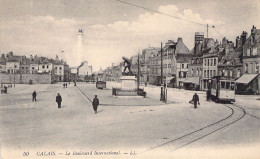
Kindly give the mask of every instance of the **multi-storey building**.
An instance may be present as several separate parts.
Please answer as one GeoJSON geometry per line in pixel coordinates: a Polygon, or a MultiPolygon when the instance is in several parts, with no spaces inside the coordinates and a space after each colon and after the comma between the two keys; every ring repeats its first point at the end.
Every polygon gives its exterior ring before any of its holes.
{"type": "Polygon", "coordinates": [[[183,81],[187,78],[189,67],[189,63],[191,58],[190,54],[180,54],[176,56],[177,57],[173,59],[177,61],[172,62],[175,63],[176,63],[176,69],[175,78],[176,76],[175,80],[177,80],[173,83],[174,85],[172,86],[177,87],[182,87],[183,85],[183,81]]]}
{"type": "MultiPolygon", "coordinates": [[[[248,93],[252,94],[256,93],[259,94],[260,92],[260,75],[259,77],[260,69],[259,67],[260,63],[260,29],[256,29],[254,25],[251,30],[251,34],[248,38],[247,37],[245,42],[243,38],[241,38],[243,47],[243,67],[242,74],[243,74],[237,81],[237,92],[240,93],[248,93]]],[[[246,36],[247,35],[244,31],[242,34],[246,36]]]]}
{"type": "Polygon", "coordinates": [[[22,56],[21,61],[20,73],[25,74],[29,74],[30,72],[30,61],[27,57],[26,59],[26,56],[22,56]]]}
{"type": "Polygon", "coordinates": [[[36,56],[34,58],[31,54],[30,56],[30,74],[37,74],[39,69],[39,66],[36,56]]]}
{"type": "Polygon", "coordinates": [[[2,54],[0,60],[0,71],[1,73],[5,73],[6,71],[6,61],[5,54],[2,54]]]}
{"type": "Polygon", "coordinates": [[[64,80],[64,65],[59,61],[57,61],[53,63],[53,72],[54,76],[53,76],[56,81],[60,81],[59,82],[64,80]]]}
{"type": "MultiPolygon", "coordinates": [[[[164,78],[168,85],[175,87],[178,87],[180,82],[184,79],[184,75],[186,77],[189,58],[190,57],[189,50],[183,42],[182,38],[178,38],[176,43],[175,41],[169,40],[168,41],[163,48],[163,61],[162,59],[163,65],[163,74],[164,78]]],[[[157,51],[149,60],[151,64],[149,65],[150,67],[150,71],[151,71],[149,79],[149,83],[156,84],[158,84],[157,85],[161,83],[161,51],[157,51]]]]}
{"type": "Polygon", "coordinates": [[[203,55],[202,73],[202,90],[206,90],[210,88],[209,86],[211,78],[217,75],[218,71],[218,53],[214,52],[215,50],[215,48],[211,48],[206,51],[208,52],[203,55]]]}
{"type": "Polygon", "coordinates": [[[14,53],[10,52],[8,54],[7,52],[6,59],[6,73],[12,73],[10,74],[15,73],[19,73],[20,67],[20,62],[21,56],[16,56],[12,54],[14,53]]]}
{"type": "Polygon", "coordinates": [[[80,66],[78,68],[78,75],[81,80],[84,81],[88,79],[92,76],[92,66],[89,66],[87,61],[83,61],[85,62],[82,62],[80,66]]]}
{"type": "Polygon", "coordinates": [[[159,50],[158,52],[154,52],[149,59],[149,71],[150,69],[149,76],[149,84],[159,85],[161,82],[160,83],[161,78],[160,80],[161,68],[161,60],[160,55],[161,57],[160,53],[161,54],[159,50]]]}
{"type": "Polygon", "coordinates": [[[150,68],[149,67],[149,60],[152,55],[158,53],[158,52],[160,49],[161,48],[153,47],[149,47],[142,50],[142,55],[140,61],[140,72],[141,76],[140,80],[141,82],[145,82],[148,83],[149,81],[150,68]]]}
{"type": "Polygon", "coordinates": [[[51,74],[52,68],[53,70],[53,65],[48,58],[44,57],[40,57],[39,59],[38,57],[38,73],[51,74]]]}
{"type": "Polygon", "coordinates": [[[185,89],[191,89],[198,90],[202,90],[203,82],[203,56],[204,54],[208,54],[211,49],[212,48],[213,48],[217,45],[217,41],[213,41],[215,40],[211,38],[204,38],[204,34],[199,32],[196,32],[195,35],[195,45],[193,49],[191,51],[192,56],[190,61],[188,74],[188,78],[183,81],[185,89]]]}

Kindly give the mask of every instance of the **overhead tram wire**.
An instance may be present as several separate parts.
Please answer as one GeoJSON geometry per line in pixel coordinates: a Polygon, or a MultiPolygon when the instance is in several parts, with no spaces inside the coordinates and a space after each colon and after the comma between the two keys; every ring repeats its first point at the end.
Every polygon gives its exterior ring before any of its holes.
{"type": "Polygon", "coordinates": [[[221,36],[222,39],[223,37],[216,29],[214,25],[213,27],[212,27],[219,36],[221,36]]]}
{"type": "MultiPolygon", "coordinates": [[[[145,7],[134,4],[119,0],[115,0],[117,1],[121,3],[122,3],[133,6],[139,8],[153,12],[164,15],[170,17],[184,21],[199,25],[203,26],[208,27],[207,24],[205,24],[189,20],[185,19],[175,16],[161,12],[147,8],[145,8],[145,7]]],[[[213,28],[214,26],[215,25],[210,26],[213,28]]]]}

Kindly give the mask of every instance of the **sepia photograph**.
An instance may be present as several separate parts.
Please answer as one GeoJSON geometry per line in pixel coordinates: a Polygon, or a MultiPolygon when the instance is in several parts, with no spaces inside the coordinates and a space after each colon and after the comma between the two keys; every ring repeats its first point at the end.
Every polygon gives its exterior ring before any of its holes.
{"type": "Polygon", "coordinates": [[[0,159],[133,159],[234,159],[260,159],[260,4],[260,0],[0,0],[0,83],[1,87],[0,102],[0,159]]]}

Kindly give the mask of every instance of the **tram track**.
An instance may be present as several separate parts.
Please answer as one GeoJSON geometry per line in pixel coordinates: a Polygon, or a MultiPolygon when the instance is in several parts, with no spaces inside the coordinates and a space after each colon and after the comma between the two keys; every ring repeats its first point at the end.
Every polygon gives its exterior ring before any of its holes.
{"type": "MultiPolygon", "coordinates": [[[[256,119],[260,120],[260,118],[256,116],[251,114],[246,111],[246,114],[256,119]]],[[[243,107],[238,105],[236,105],[238,104],[233,104],[233,106],[238,107],[243,107]]],[[[244,108],[247,109],[251,109],[249,108],[244,108]]],[[[255,110],[254,108],[253,110],[255,110]]],[[[256,110],[258,110],[257,108],[256,110]]]]}
{"type": "Polygon", "coordinates": [[[218,121],[201,128],[194,131],[188,133],[184,135],[171,140],[158,145],[151,148],[140,153],[144,153],[150,151],[154,151],[159,150],[168,151],[172,152],[189,145],[206,137],[221,130],[230,126],[234,124],[243,118],[244,118],[247,113],[246,112],[242,107],[235,105],[237,106],[232,105],[222,104],[224,106],[230,109],[231,113],[226,117],[218,121]]]}
{"type": "Polygon", "coordinates": [[[81,94],[91,103],[92,103],[92,100],[80,89],[77,85],[76,87],[81,94]]]}
{"type": "MultiPolygon", "coordinates": [[[[161,150],[168,151],[172,152],[189,145],[206,137],[217,132],[234,124],[240,120],[246,116],[244,115],[248,115],[257,119],[259,119],[257,117],[247,113],[245,109],[238,105],[234,104],[221,104],[221,105],[230,109],[231,113],[226,117],[222,119],[203,127],[196,130],[188,133],[184,135],[171,140],[152,147],[151,148],[139,153],[140,154],[147,153],[145,152],[152,151],[161,150]]],[[[82,94],[84,96],[91,102],[93,102],[88,97],[82,90],[77,87],[78,89],[82,94]]]]}

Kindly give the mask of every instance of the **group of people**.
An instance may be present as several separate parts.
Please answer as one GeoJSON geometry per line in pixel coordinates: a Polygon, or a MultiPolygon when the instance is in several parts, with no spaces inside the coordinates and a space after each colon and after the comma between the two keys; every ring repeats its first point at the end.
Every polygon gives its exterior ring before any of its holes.
{"type": "Polygon", "coordinates": [[[64,83],[63,86],[63,88],[67,88],[67,83],[64,83]]]}
{"type": "MultiPolygon", "coordinates": [[[[97,95],[95,95],[94,100],[93,98],[92,104],[94,111],[95,114],[97,114],[97,109],[99,105],[99,98],[98,100],[97,95]]],[[[60,94],[58,93],[56,97],[56,101],[58,105],[58,109],[62,107],[61,106],[62,98],[60,94]]]]}
{"type": "MultiPolygon", "coordinates": [[[[99,105],[99,98],[98,100],[97,96],[96,94],[93,100],[92,104],[94,111],[95,114],[97,114],[97,109],[99,105]]],[[[56,97],[56,101],[58,105],[58,109],[62,108],[61,107],[62,98],[59,92],[56,97]]],[[[36,98],[37,94],[35,90],[32,94],[32,102],[34,102],[35,101],[36,103],[36,98]]]]}

